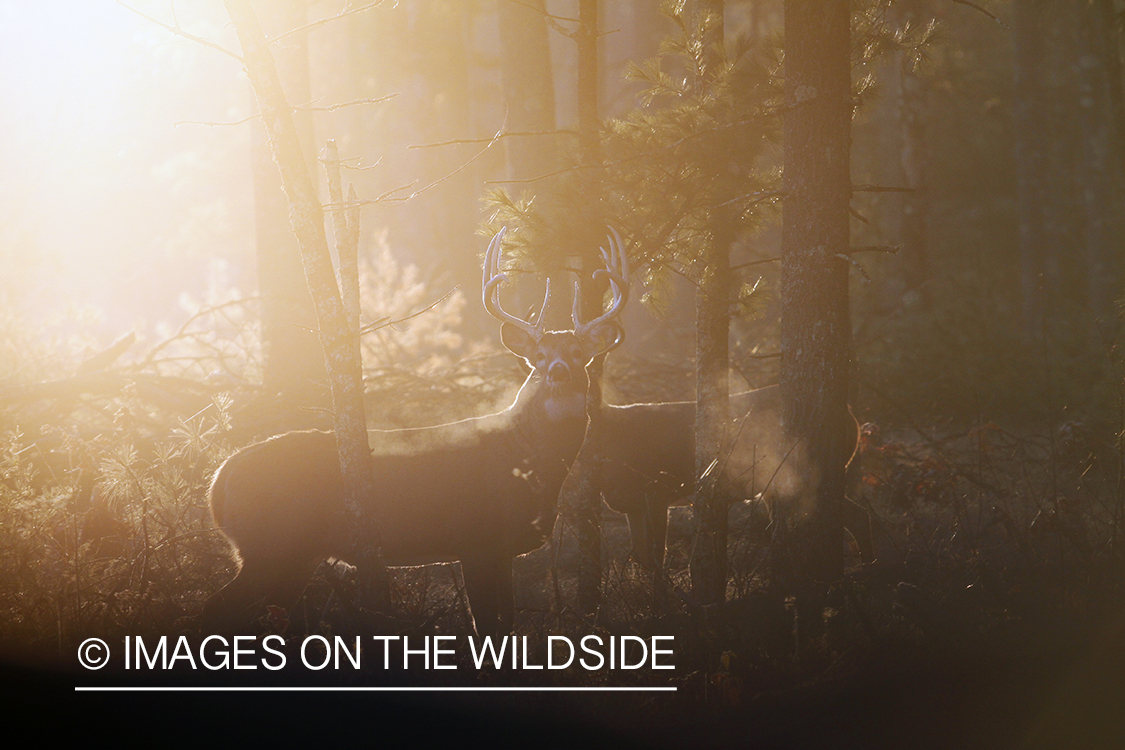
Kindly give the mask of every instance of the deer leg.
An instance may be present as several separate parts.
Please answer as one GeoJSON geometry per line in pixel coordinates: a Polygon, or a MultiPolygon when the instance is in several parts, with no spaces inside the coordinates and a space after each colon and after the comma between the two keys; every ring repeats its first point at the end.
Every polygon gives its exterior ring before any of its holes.
{"type": "Polygon", "coordinates": [[[634,553],[638,561],[651,573],[653,580],[654,603],[659,609],[666,600],[666,584],[663,572],[665,553],[667,522],[667,506],[662,502],[646,497],[643,512],[628,513],[628,517],[634,553]]]}
{"type": "Polygon", "coordinates": [[[662,579],[666,550],[666,541],[668,518],[668,505],[660,500],[646,499],[647,512],[646,519],[648,526],[648,535],[653,568],[662,579]]]}
{"type": "Polygon", "coordinates": [[[462,560],[462,571],[472,619],[478,636],[485,636],[510,633],[514,616],[513,608],[512,563],[510,559],[480,559],[462,560]]]}
{"type": "Polygon", "coordinates": [[[627,514],[633,554],[637,561],[644,567],[650,570],[654,568],[650,538],[650,533],[646,510],[639,512],[631,512],[627,514]]]}

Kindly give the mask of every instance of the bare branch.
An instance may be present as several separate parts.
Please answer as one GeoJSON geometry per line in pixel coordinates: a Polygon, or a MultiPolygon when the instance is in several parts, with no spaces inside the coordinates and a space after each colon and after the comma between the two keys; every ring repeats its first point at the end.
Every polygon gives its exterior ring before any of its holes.
{"type": "Polygon", "coordinates": [[[849,255],[865,252],[873,252],[890,254],[895,255],[902,249],[901,245],[890,246],[882,245],[872,245],[870,246],[857,246],[850,249],[847,253],[849,255]]]}
{"type": "Polygon", "coordinates": [[[402,323],[419,316],[433,309],[448,298],[459,288],[455,286],[444,295],[425,308],[398,319],[393,320],[388,317],[382,318],[367,325],[359,329],[359,334],[361,335],[375,331],[385,327],[394,327],[402,323]]]}
{"type": "Polygon", "coordinates": [[[490,138],[472,139],[456,139],[436,143],[412,145],[407,148],[412,149],[422,149],[443,147],[447,146],[486,143],[490,144],[499,139],[511,137],[519,137],[553,135],[565,135],[578,136],[578,131],[567,129],[558,129],[543,131],[502,131],[490,138]]]}
{"type": "Polygon", "coordinates": [[[573,23],[579,23],[579,19],[555,15],[546,12],[545,8],[535,6],[530,3],[519,0],[506,0],[509,2],[529,9],[541,14],[548,19],[573,23]]]}
{"type": "Polygon", "coordinates": [[[781,256],[777,256],[758,260],[751,261],[737,265],[731,266],[729,270],[733,272],[734,271],[750,267],[767,264],[779,262],[782,260],[781,256]]]}
{"type": "Polygon", "coordinates": [[[440,184],[452,178],[466,169],[472,164],[499,140],[504,131],[501,128],[496,134],[480,151],[455,170],[421,188],[405,198],[404,200],[410,200],[440,184]]]}
{"type": "Polygon", "coordinates": [[[319,107],[310,104],[293,107],[298,111],[308,111],[312,112],[321,111],[335,111],[345,107],[362,104],[376,104],[384,102],[398,96],[397,92],[376,98],[372,98],[358,99],[327,106],[319,107]]]}
{"type": "Polygon", "coordinates": [[[351,9],[346,8],[334,16],[322,19],[299,26],[276,36],[266,42],[269,46],[292,35],[318,27],[343,18],[352,15],[369,10],[384,4],[387,0],[376,0],[376,1],[360,7],[351,9]]]}
{"type": "Polygon", "coordinates": [[[954,3],[964,5],[978,11],[997,23],[998,24],[1007,29],[1008,27],[1001,19],[979,5],[976,4],[967,0],[950,0],[954,3]]]}
{"type": "Polygon", "coordinates": [[[833,256],[845,261],[856,267],[867,283],[871,283],[871,279],[862,267],[850,254],[838,253],[833,256]]]}
{"type": "Polygon", "coordinates": [[[260,113],[256,113],[236,121],[224,122],[196,121],[179,121],[172,124],[176,127],[183,125],[199,125],[211,127],[218,127],[239,125],[254,119],[260,117],[260,113]]]}
{"type": "Polygon", "coordinates": [[[864,184],[860,185],[853,185],[852,190],[853,193],[858,192],[881,193],[887,192],[898,193],[910,193],[917,192],[915,188],[891,186],[882,186],[870,184],[864,184]]]}
{"type": "Polygon", "coordinates": [[[176,19],[175,25],[170,25],[160,21],[128,5],[122,0],[118,0],[118,4],[130,11],[180,37],[190,40],[223,53],[237,60],[241,63],[245,63],[243,57],[227,49],[216,43],[206,39],[189,33],[182,29],[176,19]]]}
{"type": "Polygon", "coordinates": [[[224,309],[239,306],[245,306],[257,302],[260,298],[254,297],[232,300],[219,304],[202,307],[186,319],[175,334],[156,344],[138,364],[138,368],[144,368],[153,362],[157,354],[172,343],[184,337],[189,326],[194,322],[206,316],[224,309]]]}
{"type": "Polygon", "coordinates": [[[870,221],[866,217],[859,213],[859,211],[852,207],[849,207],[849,214],[864,224],[869,225],[870,221]]]}

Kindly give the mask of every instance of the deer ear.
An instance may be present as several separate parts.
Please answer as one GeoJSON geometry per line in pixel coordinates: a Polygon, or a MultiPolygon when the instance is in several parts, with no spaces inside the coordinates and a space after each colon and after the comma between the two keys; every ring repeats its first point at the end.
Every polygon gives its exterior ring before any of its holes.
{"type": "Polygon", "coordinates": [[[596,326],[586,333],[583,339],[582,344],[589,360],[600,354],[608,352],[620,344],[624,337],[624,330],[616,321],[608,320],[596,326]]]}
{"type": "Polygon", "coordinates": [[[501,328],[501,334],[502,342],[507,349],[518,356],[522,357],[530,363],[534,362],[537,348],[539,343],[538,339],[520,327],[505,323],[501,328]]]}

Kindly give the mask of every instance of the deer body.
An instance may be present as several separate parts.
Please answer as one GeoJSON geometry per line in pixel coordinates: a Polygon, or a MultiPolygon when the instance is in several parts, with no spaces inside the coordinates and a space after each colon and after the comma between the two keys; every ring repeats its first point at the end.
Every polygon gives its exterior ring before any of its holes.
{"type": "MultiPolygon", "coordinates": [[[[669,402],[624,405],[603,404],[601,415],[605,436],[599,478],[605,503],[613,510],[627,515],[634,555],[643,566],[659,571],[664,561],[668,507],[689,502],[696,475],[694,437],[696,402],[669,402]]],[[[789,448],[780,437],[780,389],[775,385],[730,396],[732,443],[727,454],[718,457],[723,474],[719,486],[732,502],[755,497],[768,490],[771,496],[792,494],[800,480],[794,467],[785,466],[789,448]]],[[[865,557],[870,551],[870,529],[865,530],[866,512],[849,502],[845,510],[847,524],[865,557]]],[[[853,460],[858,438],[858,425],[849,413],[847,440],[851,441],[853,460]]]]}
{"type": "MultiPolygon", "coordinates": [[[[486,257],[483,294],[486,309],[503,321],[503,344],[527,362],[532,370],[512,405],[501,413],[435,427],[371,433],[376,491],[362,500],[362,513],[372,513],[381,532],[384,561],[392,566],[461,561],[470,606],[478,632],[489,635],[512,625],[512,558],[540,547],[553,526],[560,489],[583,442],[587,425],[586,394],[589,382],[584,368],[594,356],[619,342],[623,333],[613,319],[626,300],[624,254],[614,233],[607,259],[615,300],[609,311],[587,325],[575,321],[575,330],[546,332],[500,310],[496,285],[505,277],[499,271],[500,232],[493,240],[486,257]]],[[[245,620],[262,602],[291,606],[317,565],[328,557],[350,557],[342,481],[334,434],[305,430],[277,436],[236,451],[217,471],[209,493],[213,518],[242,559],[238,577],[208,601],[208,609],[216,615],[245,620]]]]}

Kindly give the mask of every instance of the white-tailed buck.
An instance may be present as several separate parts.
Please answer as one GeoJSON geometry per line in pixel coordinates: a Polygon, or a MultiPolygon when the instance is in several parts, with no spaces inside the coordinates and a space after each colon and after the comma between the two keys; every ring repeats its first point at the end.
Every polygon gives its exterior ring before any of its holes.
{"type": "MultiPolygon", "coordinates": [[[[628,517],[634,556],[643,566],[658,572],[662,569],[665,553],[668,506],[689,502],[695,483],[694,427],[696,410],[695,401],[617,405],[603,404],[602,412],[604,441],[599,479],[605,504],[628,517]]],[[[803,469],[780,437],[780,389],[775,385],[730,396],[732,443],[717,460],[722,475],[718,487],[733,502],[753,498],[766,491],[766,505],[778,497],[790,497],[800,493],[803,469]]],[[[865,560],[872,556],[871,533],[867,512],[850,501],[845,504],[845,522],[865,560]]],[[[853,463],[858,442],[859,426],[849,411],[845,437],[853,463]]]]}
{"type": "MultiPolygon", "coordinates": [[[[513,610],[512,559],[540,547],[553,526],[560,489],[582,444],[586,429],[587,364],[598,354],[618,344],[624,334],[616,319],[627,299],[627,262],[619,237],[611,231],[608,251],[602,251],[607,266],[596,274],[607,276],[614,295],[609,309],[591,322],[580,322],[576,295],[573,331],[543,331],[541,313],[535,325],[505,312],[500,306],[498,285],[507,277],[499,270],[503,229],[492,239],[485,257],[482,296],[486,310],[502,322],[502,341],[509,350],[526,360],[532,370],[511,406],[500,413],[435,427],[371,433],[376,491],[363,502],[381,529],[383,557],[390,567],[460,561],[471,611],[479,634],[488,634],[511,628],[513,610]]],[[[349,559],[341,477],[333,433],[307,431],[285,433],[239,450],[218,469],[211,486],[210,501],[215,524],[227,536],[242,562],[237,577],[207,602],[206,613],[246,624],[263,602],[292,606],[315,568],[325,558],[349,559]]],[[[545,311],[550,297],[549,283],[543,305],[545,311]]]]}

